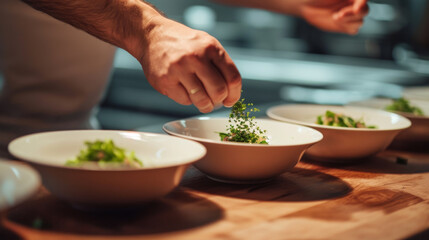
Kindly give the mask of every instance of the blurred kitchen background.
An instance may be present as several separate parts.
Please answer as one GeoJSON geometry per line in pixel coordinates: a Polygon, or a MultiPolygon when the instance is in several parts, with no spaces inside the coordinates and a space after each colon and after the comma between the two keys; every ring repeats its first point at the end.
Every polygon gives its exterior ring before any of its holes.
{"type": "MultiPolygon", "coordinates": [[[[370,0],[370,12],[360,32],[355,36],[322,32],[300,19],[260,10],[225,6],[204,0],[152,0],[151,2],[168,16],[193,28],[204,30],[217,38],[225,47],[238,67],[243,77],[243,97],[264,111],[268,106],[288,102],[332,104],[345,104],[349,102],[374,97],[399,97],[404,87],[429,85],[429,0],[370,0]]],[[[160,131],[160,126],[167,121],[199,115],[196,107],[179,105],[154,90],[145,79],[139,63],[120,48],[117,52],[110,85],[98,113],[99,120],[104,129],[136,129],[144,131],[160,131]]],[[[215,114],[226,116],[228,109],[220,108],[215,114]]]]}

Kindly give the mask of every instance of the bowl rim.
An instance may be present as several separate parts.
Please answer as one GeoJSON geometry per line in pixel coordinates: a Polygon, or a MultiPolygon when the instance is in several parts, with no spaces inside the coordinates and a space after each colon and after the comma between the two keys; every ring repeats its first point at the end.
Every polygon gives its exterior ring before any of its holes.
{"type": "Polygon", "coordinates": [[[146,171],[151,170],[162,169],[187,165],[193,164],[201,159],[207,154],[207,150],[205,146],[197,142],[186,139],[165,134],[124,130],[104,130],[88,129],[86,130],[69,130],[51,131],[47,131],[25,135],[14,139],[8,145],[8,150],[10,154],[19,159],[30,164],[62,169],[73,171],[103,172],[122,172],[126,171],[129,172],[146,171]],[[202,152],[191,160],[187,159],[179,163],[173,163],[156,166],[145,167],[128,169],[89,169],[76,167],[72,167],[64,165],[51,164],[47,163],[43,163],[37,160],[30,159],[20,153],[12,149],[14,145],[21,141],[25,141],[28,137],[32,137],[38,135],[42,135],[56,133],[61,133],[63,132],[106,132],[119,133],[123,132],[130,133],[137,133],[141,135],[162,137],[173,138],[180,141],[185,141],[201,148],[202,152]]]}
{"type": "Polygon", "coordinates": [[[35,180],[28,184],[32,185],[30,189],[26,192],[22,194],[19,198],[15,199],[15,202],[11,205],[6,204],[4,208],[0,208],[0,212],[11,207],[16,206],[30,198],[33,195],[39,190],[41,185],[42,185],[41,177],[38,171],[36,170],[26,163],[21,162],[0,157],[0,166],[2,166],[6,168],[12,168],[12,167],[22,172],[23,171],[30,175],[35,180]]]}
{"type": "Polygon", "coordinates": [[[306,143],[294,144],[275,144],[277,145],[264,144],[248,143],[234,142],[215,140],[204,138],[185,135],[173,132],[166,129],[166,126],[174,123],[192,120],[199,120],[203,121],[216,120],[229,120],[225,117],[190,117],[192,118],[187,118],[171,121],[164,124],[163,125],[162,129],[168,134],[183,138],[191,139],[192,140],[207,143],[211,143],[215,144],[237,146],[252,147],[273,148],[277,147],[294,146],[301,146],[310,144],[314,144],[321,141],[323,138],[323,134],[319,131],[315,129],[309,127],[296,124],[283,122],[270,119],[266,119],[256,118],[257,121],[272,122],[278,124],[286,124],[294,127],[298,127],[306,129],[311,131],[319,135],[317,140],[311,141],[307,141],[306,143]]]}
{"type": "Polygon", "coordinates": [[[405,117],[399,114],[382,110],[372,108],[364,107],[334,105],[304,104],[281,104],[283,105],[272,106],[266,110],[266,114],[272,119],[307,126],[313,128],[328,129],[344,131],[372,132],[377,132],[396,131],[406,129],[411,126],[411,121],[405,117]],[[404,127],[388,128],[381,129],[375,128],[377,129],[365,128],[355,128],[339,127],[323,125],[301,121],[279,116],[273,113],[274,110],[279,109],[285,108],[287,107],[311,107],[324,108],[328,107],[343,108],[354,109],[356,110],[361,109],[366,112],[370,112],[381,115],[387,115],[394,116],[400,119],[406,123],[404,127]]]}

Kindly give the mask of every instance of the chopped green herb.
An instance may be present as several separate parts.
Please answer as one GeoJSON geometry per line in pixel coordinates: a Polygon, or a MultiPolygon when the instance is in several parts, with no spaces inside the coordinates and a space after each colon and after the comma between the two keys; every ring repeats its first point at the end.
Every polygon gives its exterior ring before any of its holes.
{"type": "Polygon", "coordinates": [[[385,107],[386,110],[391,111],[403,112],[407,113],[411,113],[417,116],[422,116],[424,115],[423,111],[419,108],[415,106],[412,106],[407,99],[403,98],[398,98],[400,99],[392,99],[392,104],[385,107]]]}
{"type": "Polygon", "coordinates": [[[112,140],[100,141],[102,140],[97,140],[93,142],[85,141],[86,149],[81,150],[78,156],[74,159],[68,160],[66,163],[67,166],[75,166],[79,167],[86,163],[97,163],[101,167],[105,166],[105,164],[110,164],[114,163],[129,167],[137,168],[142,166],[142,162],[134,156],[134,152],[126,153],[124,149],[117,147],[112,140]]]}
{"type": "Polygon", "coordinates": [[[378,127],[372,125],[368,126],[364,123],[363,119],[355,120],[353,118],[327,110],[325,114],[323,115],[319,115],[317,118],[316,123],[320,125],[324,125],[338,127],[359,128],[367,128],[374,129],[378,127]]]}
{"type": "Polygon", "coordinates": [[[254,105],[251,103],[245,104],[243,98],[235,103],[231,110],[229,117],[227,128],[227,133],[220,132],[219,135],[222,141],[242,142],[247,143],[268,144],[267,139],[264,135],[267,131],[259,128],[256,124],[254,116],[250,116],[252,113],[260,111],[258,108],[248,108],[254,105]]]}

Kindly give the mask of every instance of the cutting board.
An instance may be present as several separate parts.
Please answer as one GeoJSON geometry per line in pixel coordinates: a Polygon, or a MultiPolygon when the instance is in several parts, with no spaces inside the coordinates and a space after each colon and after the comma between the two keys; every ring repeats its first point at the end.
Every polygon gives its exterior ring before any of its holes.
{"type": "Polygon", "coordinates": [[[2,218],[3,236],[17,236],[24,239],[105,239],[109,237],[115,239],[248,239],[271,239],[429,239],[429,153],[410,153],[398,151],[386,151],[370,159],[350,165],[334,165],[311,162],[305,159],[292,170],[267,183],[255,185],[234,185],[215,182],[207,178],[192,166],[187,172],[179,188],[164,198],[146,205],[139,209],[131,209],[113,213],[98,213],[78,211],[51,195],[44,189],[33,199],[11,210],[2,218]],[[407,161],[398,161],[398,157],[407,161]]]}

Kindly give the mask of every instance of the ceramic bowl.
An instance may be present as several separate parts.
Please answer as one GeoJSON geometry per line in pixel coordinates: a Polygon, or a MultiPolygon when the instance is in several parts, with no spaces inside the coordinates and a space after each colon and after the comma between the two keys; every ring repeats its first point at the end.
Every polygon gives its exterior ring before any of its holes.
{"type": "Polygon", "coordinates": [[[36,193],[39,188],[41,183],[39,174],[32,168],[22,163],[16,161],[12,161],[4,159],[0,159],[0,212],[8,209],[24,201],[36,193]]]}
{"type": "Polygon", "coordinates": [[[270,144],[256,144],[229,142],[221,141],[218,132],[225,132],[228,124],[228,118],[207,118],[203,117],[173,121],[168,123],[163,126],[164,131],[172,135],[196,141],[204,145],[207,149],[207,154],[201,161],[194,163],[195,167],[212,179],[223,182],[232,183],[242,183],[247,184],[264,182],[291,169],[298,163],[304,152],[309,147],[323,138],[322,134],[315,130],[306,127],[265,119],[256,119],[257,126],[267,131],[266,135],[270,144]]]}
{"type": "Polygon", "coordinates": [[[44,186],[54,195],[62,199],[70,202],[75,206],[81,208],[97,209],[131,206],[137,205],[164,196],[175,188],[179,183],[185,171],[189,165],[202,158],[207,150],[199,143],[167,135],[127,131],[93,130],[76,130],[74,131],[58,131],[33,134],[14,139],[9,145],[9,150],[12,155],[31,164],[40,172],[44,186]],[[65,166],[66,161],[75,157],[84,146],[85,141],[105,140],[111,139],[117,146],[134,152],[136,157],[143,162],[143,167],[136,169],[107,170],[103,169],[87,169],[65,166]]]}
{"type": "MultiPolygon", "coordinates": [[[[429,101],[413,99],[408,99],[411,105],[419,107],[423,112],[425,116],[417,116],[409,113],[399,112],[394,112],[409,119],[412,123],[411,127],[399,133],[392,143],[393,146],[410,145],[414,146],[419,145],[427,145],[429,142],[429,101]]],[[[383,110],[387,106],[391,104],[392,100],[388,99],[376,98],[362,101],[352,102],[348,105],[354,106],[358,106],[379,109],[383,110]]]]}
{"type": "Polygon", "coordinates": [[[353,162],[376,154],[386,149],[398,133],[411,125],[409,120],[397,114],[368,108],[319,105],[292,104],[290,105],[283,105],[272,107],[267,110],[267,115],[272,118],[278,120],[302,125],[314,128],[323,134],[324,138],[320,143],[316,144],[306,152],[306,156],[319,161],[344,163],[353,162]],[[320,125],[316,124],[317,116],[325,114],[327,110],[347,115],[355,119],[362,118],[367,125],[375,125],[378,129],[336,127],[320,125]]]}

